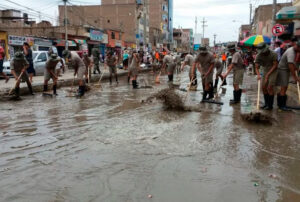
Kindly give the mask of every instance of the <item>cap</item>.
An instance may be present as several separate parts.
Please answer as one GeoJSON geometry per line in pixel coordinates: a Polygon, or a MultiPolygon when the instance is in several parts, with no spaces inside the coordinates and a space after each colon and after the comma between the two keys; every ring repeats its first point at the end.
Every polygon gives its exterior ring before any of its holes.
{"type": "Polygon", "coordinates": [[[265,43],[263,42],[257,45],[257,52],[260,53],[266,53],[269,49],[268,45],[265,43]]]}
{"type": "Polygon", "coordinates": [[[21,52],[16,52],[14,56],[14,59],[18,60],[22,60],[25,59],[24,56],[25,55],[21,52]]]}
{"type": "Polygon", "coordinates": [[[62,52],[62,56],[65,58],[69,58],[71,54],[69,50],[65,50],[62,52]]]}

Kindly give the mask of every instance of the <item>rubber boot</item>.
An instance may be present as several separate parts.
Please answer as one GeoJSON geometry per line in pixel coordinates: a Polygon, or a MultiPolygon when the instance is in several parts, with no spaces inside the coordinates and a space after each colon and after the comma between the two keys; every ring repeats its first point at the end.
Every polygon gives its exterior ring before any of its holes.
{"type": "Polygon", "coordinates": [[[173,80],[173,75],[168,75],[169,82],[172,82],[173,80]]]}
{"type": "Polygon", "coordinates": [[[20,97],[20,87],[16,87],[15,90],[15,97],[18,98],[20,97]]]}
{"type": "Polygon", "coordinates": [[[80,97],[84,96],[85,90],[85,86],[79,86],[78,93],[77,92],[76,97],[80,98],[80,97]]]}
{"type": "Polygon", "coordinates": [[[109,79],[110,85],[112,85],[112,76],[110,76],[109,79]]]}
{"type": "Polygon", "coordinates": [[[57,86],[55,85],[53,85],[53,95],[56,95],[54,96],[58,95],[56,91],[57,90],[57,86]]]}
{"type": "Polygon", "coordinates": [[[137,89],[138,88],[137,83],[137,81],[136,80],[132,80],[132,83],[133,89],[137,89]]]}
{"type": "Polygon", "coordinates": [[[28,87],[30,95],[35,95],[33,91],[32,85],[30,85],[32,84],[28,85],[28,87]]]}
{"type": "Polygon", "coordinates": [[[243,89],[239,89],[237,92],[237,102],[240,103],[241,102],[242,90],[243,89]]]}
{"type": "Polygon", "coordinates": [[[208,92],[209,96],[208,99],[213,99],[214,97],[214,91],[213,84],[211,81],[210,86],[210,90],[208,92]]]}
{"type": "Polygon", "coordinates": [[[118,79],[117,73],[115,76],[116,82],[118,84],[119,84],[118,79]]]}
{"type": "Polygon", "coordinates": [[[280,94],[278,94],[277,97],[277,104],[279,109],[283,111],[291,111],[290,109],[286,108],[286,104],[287,98],[286,94],[285,96],[280,96],[280,94]]]}
{"type": "Polygon", "coordinates": [[[201,102],[205,102],[203,101],[207,100],[208,91],[205,91],[204,89],[202,100],[201,102]]]}
{"type": "Polygon", "coordinates": [[[226,86],[227,85],[226,78],[225,78],[223,82],[222,86],[226,86]]]}
{"type": "Polygon", "coordinates": [[[268,107],[269,95],[268,94],[264,94],[264,99],[265,103],[264,106],[261,107],[261,109],[264,109],[268,107]]]}
{"type": "Polygon", "coordinates": [[[219,80],[217,77],[215,80],[214,89],[217,89],[219,80]]]}
{"type": "Polygon", "coordinates": [[[272,110],[273,109],[274,99],[274,95],[268,95],[267,107],[263,109],[268,110],[272,110]]]}
{"type": "Polygon", "coordinates": [[[230,104],[237,104],[238,102],[238,91],[235,91],[234,89],[233,94],[233,99],[230,100],[230,104]]]}
{"type": "Polygon", "coordinates": [[[48,86],[46,85],[44,85],[43,90],[43,92],[47,92],[48,90],[48,86]]]}

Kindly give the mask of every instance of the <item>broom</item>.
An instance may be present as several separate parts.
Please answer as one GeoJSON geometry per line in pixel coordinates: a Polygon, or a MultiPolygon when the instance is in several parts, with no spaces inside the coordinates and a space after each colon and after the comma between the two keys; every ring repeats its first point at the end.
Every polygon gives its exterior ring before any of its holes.
{"type": "Polygon", "coordinates": [[[256,108],[255,112],[251,112],[250,114],[242,114],[242,118],[247,121],[249,122],[256,123],[268,124],[272,124],[272,122],[273,118],[267,115],[263,114],[259,111],[260,99],[261,84],[261,80],[258,80],[258,90],[257,99],[256,108]]]}
{"type": "Polygon", "coordinates": [[[20,80],[24,72],[25,71],[22,71],[18,78],[17,79],[17,80],[14,87],[9,91],[8,95],[11,95],[12,91],[17,87],[17,84],[20,80]]]}
{"type": "Polygon", "coordinates": [[[105,70],[104,70],[99,79],[97,83],[97,84],[94,85],[94,87],[98,88],[102,88],[101,81],[105,72],[105,70]]]}

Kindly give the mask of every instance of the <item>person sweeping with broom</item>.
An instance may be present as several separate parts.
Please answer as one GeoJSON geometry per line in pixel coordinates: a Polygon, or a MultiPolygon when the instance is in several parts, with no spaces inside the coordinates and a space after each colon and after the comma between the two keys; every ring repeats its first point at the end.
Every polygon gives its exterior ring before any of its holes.
{"type": "Polygon", "coordinates": [[[64,58],[66,58],[71,65],[74,69],[75,70],[74,74],[74,78],[77,74],[77,78],[79,79],[79,86],[78,93],[75,95],[78,97],[82,97],[85,93],[85,86],[84,75],[86,71],[86,69],[85,65],[83,61],[77,53],[73,51],[71,52],[68,50],[64,50],[62,54],[64,58]]]}
{"type": "Polygon", "coordinates": [[[196,66],[201,74],[203,89],[204,90],[203,95],[202,102],[214,98],[213,85],[213,70],[215,61],[214,57],[212,53],[208,51],[206,46],[202,46],[199,48],[200,52],[196,58],[194,64],[193,63],[192,74],[193,74],[192,78],[195,78],[196,75],[195,74],[196,66]],[[207,95],[209,96],[207,99],[207,95]],[[201,67],[198,66],[200,65],[201,67]]]}
{"type": "Polygon", "coordinates": [[[259,84],[262,82],[262,88],[264,96],[265,105],[260,108],[267,110],[271,110],[273,109],[274,97],[274,87],[277,77],[278,58],[276,53],[273,51],[269,49],[268,45],[263,42],[259,44],[258,43],[257,50],[258,54],[257,54],[255,62],[255,66],[257,75],[257,78],[260,83],[259,84]],[[259,70],[261,66],[262,68],[263,74],[263,78],[261,78],[260,72],[259,70]]]}
{"type": "Polygon", "coordinates": [[[181,70],[182,72],[187,65],[189,69],[189,77],[191,84],[189,87],[190,90],[196,90],[197,88],[197,80],[196,67],[193,73],[192,71],[194,62],[195,59],[192,54],[187,52],[188,53],[184,53],[185,57],[184,55],[184,61],[181,67],[181,70]],[[194,78],[193,76],[194,74],[194,78]]]}
{"type": "Polygon", "coordinates": [[[53,81],[53,95],[57,95],[57,91],[56,93],[57,87],[57,79],[58,79],[55,73],[56,64],[57,65],[62,60],[56,55],[58,54],[51,54],[50,57],[46,63],[46,66],[44,72],[44,87],[43,91],[45,94],[48,90],[48,82],[51,78],[53,81]]]}
{"type": "Polygon", "coordinates": [[[169,82],[173,82],[173,76],[176,65],[176,63],[174,61],[173,57],[170,53],[169,51],[164,57],[163,60],[163,64],[162,69],[165,69],[167,67],[168,80],[169,82]]]}
{"type": "Polygon", "coordinates": [[[138,54],[135,49],[132,54],[132,56],[129,68],[129,75],[132,79],[132,83],[133,89],[137,89],[138,88],[137,79],[140,66],[140,62],[138,54]]]}
{"type": "Polygon", "coordinates": [[[21,79],[27,83],[28,88],[31,95],[34,95],[32,86],[27,72],[26,71],[26,70],[29,66],[29,64],[27,60],[25,58],[23,53],[21,52],[16,52],[13,59],[10,63],[11,72],[15,78],[16,79],[15,90],[15,99],[20,99],[20,85],[21,79]]]}
{"type": "Polygon", "coordinates": [[[297,68],[295,63],[296,53],[300,51],[300,40],[295,43],[292,47],[288,48],[282,56],[278,66],[278,74],[276,82],[276,86],[280,86],[280,92],[277,96],[277,103],[280,110],[285,111],[290,111],[290,109],[286,107],[287,97],[286,92],[287,92],[289,81],[290,73],[293,77],[296,82],[300,83],[300,80],[297,74],[296,75],[297,68]]]}
{"type": "Polygon", "coordinates": [[[241,99],[242,91],[242,89],[238,88],[240,87],[238,86],[243,84],[244,71],[245,72],[243,60],[241,54],[238,52],[236,50],[235,44],[231,44],[227,46],[228,51],[230,52],[232,56],[232,60],[230,65],[229,66],[227,71],[223,76],[224,79],[227,79],[226,78],[233,68],[233,85],[234,89],[233,94],[234,99],[230,100],[230,104],[235,104],[240,103],[241,99]]]}

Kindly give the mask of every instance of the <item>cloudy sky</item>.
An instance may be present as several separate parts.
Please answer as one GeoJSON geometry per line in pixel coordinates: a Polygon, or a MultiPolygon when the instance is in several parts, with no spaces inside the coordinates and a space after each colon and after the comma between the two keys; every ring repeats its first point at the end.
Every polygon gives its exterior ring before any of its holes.
{"type": "MultiPolygon", "coordinates": [[[[201,21],[205,18],[207,27],[205,29],[205,37],[209,37],[212,42],[214,33],[217,35],[217,42],[236,41],[238,36],[238,30],[240,25],[249,23],[250,8],[249,4],[252,3],[254,7],[263,4],[271,4],[274,0],[196,0],[174,0],[174,28],[182,27],[185,28],[191,28],[195,29],[195,18],[197,15],[198,23],[197,33],[202,33],[201,21]]],[[[39,16],[43,19],[54,22],[58,14],[57,7],[60,3],[61,5],[63,0],[1,0],[0,9],[10,8],[21,9],[25,12],[25,11],[30,13],[32,18],[39,20],[39,16]],[[41,11],[40,15],[37,11],[41,11]]],[[[81,5],[86,4],[99,4],[101,0],[68,0],[73,4],[81,5]]],[[[279,3],[291,2],[291,0],[276,0],[279,3]]]]}

